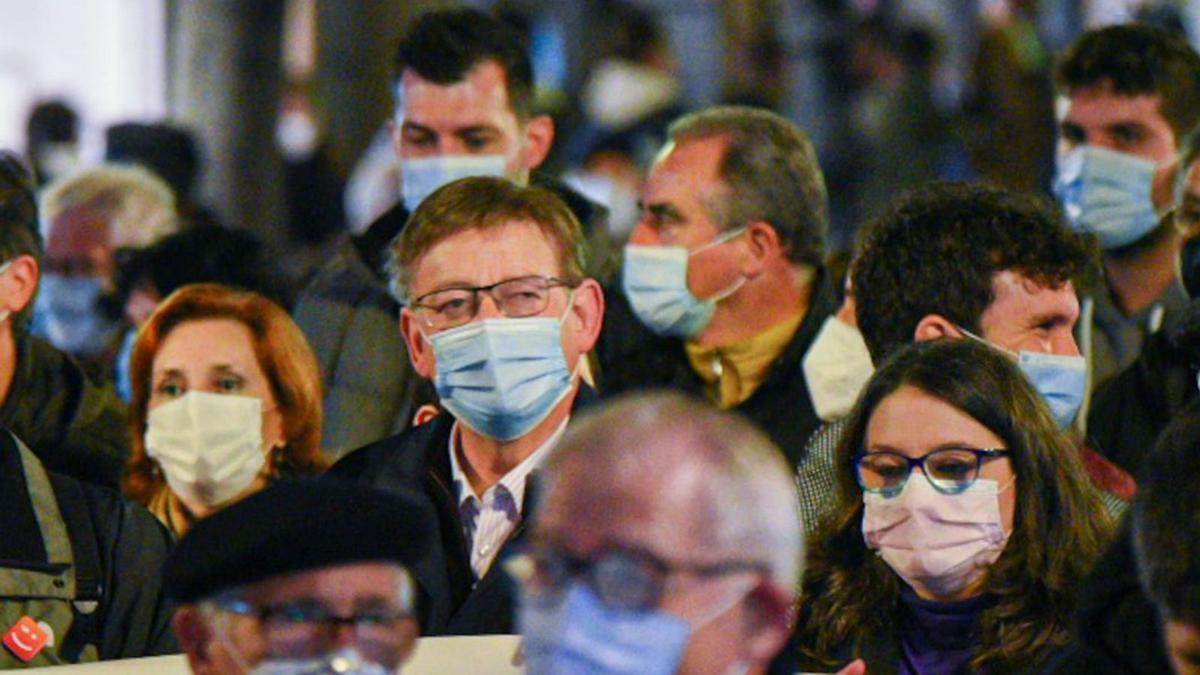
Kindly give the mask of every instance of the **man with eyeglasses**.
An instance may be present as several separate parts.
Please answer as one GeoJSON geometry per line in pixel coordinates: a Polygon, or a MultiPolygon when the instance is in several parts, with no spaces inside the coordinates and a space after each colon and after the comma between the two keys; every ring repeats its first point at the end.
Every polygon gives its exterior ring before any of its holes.
{"type": "Polygon", "coordinates": [[[803,559],[803,541],[789,469],[779,450],[764,433],[736,414],[722,412],[679,393],[662,392],[624,397],[573,424],[546,468],[547,493],[538,510],[528,550],[507,564],[521,583],[520,625],[529,674],[590,673],[654,675],[795,672],[799,655],[783,651],[790,632],[803,559]]]}
{"type": "Polygon", "coordinates": [[[388,123],[391,163],[398,163],[403,199],[377,217],[365,231],[349,240],[316,274],[297,300],[294,315],[320,362],[326,391],[323,451],[335,459],[353,449],[408,428],[420,406],[434,396],[410,366],[405,344],[393,328],[400,309],[388,292],[384,269],[389,243],[400,233],[414,210],[433,190],[458,178],[483,175],[504,176],[518,183],[544,185],[566,201],[588,234],[588,269],[599,273],[610,267],[606,209],[538,171],[555,140],[553,119],[536,111],[533,72],[529,52],[519,32],[489,13],[472,8],[458,7],[423,13],[407,27],[395,54],[395,113],[388,123]]]}
{"type": "Polygon", "coordinates": [[[333,481],[282,481],[197,523],[181,541],[163,568],[166,591],[180,605],[172,622],[193,673],[200,675],[339,673],[346,675],[382,675],[396,672],[412,653],[418,633],[419,590],[411,576],[431,535],[432,516],[421,501],[412,495],[383,493],[333,481]]]}
{"type": "Polygon", "coordinates": [[[511,583],[495,561],[522,536],[533,490],[531,477],[551,454],[574,408],[594,395],[581,381],[580,368],[600,329],[604,301],[599,283],[584,276],[579,223],[559,198],[542,187],[522,187],[499,177],[464,178],[438,190],[422,203],[391,248],[390,276],[394,292],[404,304],[400,325],[415,371],[433,383],[445,412],[425,424],[349,453],[329,473],[384,489],[403,488],[420,491],[437,513],[438,535],[427,551],[433,576],[417,579],[433,596],[424,627],[427,634],[513,633],[511,583]]]}

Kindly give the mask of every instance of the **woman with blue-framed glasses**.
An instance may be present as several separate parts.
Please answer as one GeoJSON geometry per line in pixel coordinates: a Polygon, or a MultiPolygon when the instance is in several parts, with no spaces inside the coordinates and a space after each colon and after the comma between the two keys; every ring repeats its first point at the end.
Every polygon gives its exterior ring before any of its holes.
{"type": "Polygon", "coordinates": [[[1053,662],[1074,639],[1071,617],[1080,583],[1109,540],[1111,522],[1069,439],[1063,435],[1046,405],[1010,358],[968,339],[916,343],[896,353],[871,379],[852,413],[838,451],[839,504],[834,518],[818,531],[805,574],[799,634],[805,655],[804,671],[864,658],[871,673],[1039,672],[1053,662]]]}

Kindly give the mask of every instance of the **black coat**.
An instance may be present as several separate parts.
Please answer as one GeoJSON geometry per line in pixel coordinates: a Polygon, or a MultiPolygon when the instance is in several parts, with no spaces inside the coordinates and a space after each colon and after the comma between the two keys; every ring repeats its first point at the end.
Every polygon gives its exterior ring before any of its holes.
{"type": "MultiPolygon", "coordinates": [[[[45,471],[28,450],[21,450],[11,433],[0,430],[0,514],[4,518],[0,543],[0,574],[6,590],[0,597],[0,612],[6,622],[28,611],[28,601],[42,601],[36,607],[45,612],[44,597],[25,584],[10,585],[9,570],[28,575],[69,575],[75,578],[76,602],[95,601],[94,611],[78,610],[68,633],[58,636],[58,650],[63,661],[76,662],[87,652],[104,659],[129,658],[172,653],[179,651],[170,624],[171,609],[161,591],[161,569],[172,543],[169,533],[147,510],[124,499],[115,491],[45,471]],[[56,529],[64,526],[74,563],[65,568],[55,560],[64,552],[52,553],[56,529]]],[[[51,665],[40,656],[27,665],[51,665]]],[[[56,588],[67,587],[63,580],[53,581],[56,588]]]]}
{"type": "Polygon", "coordinates": [[[116,489],[130,451],[126,408],[111,385],[97,385],[71,357],[37,337],[21,332],[16,336],[17,360],[12,384],[0,410],[0,425],[8,429],[29,446],[48,470],[116,489]]]}
{"type": "MultiPolygon", "coordinates": [[[[655,335],[638,320],[621,289],[610,289],[605,294],[607,302],[603,330],[595,351],[599,362],[599,388],[605,398],[633,391],[657,388],[666,388],[703,396],[707,385],[694,371],[686,353],[684,341],[678,338],[655,335]]],[[[816,278],[809,308],[798,330],[782,354],[773,364],[766,380],[748,399],[734,408],[762,428],[783,451],[794,469],[803,458],[808,439],[821,424],[812,403],[801,363],[827,317],[835,311],[836,296],[827,273],[822,271],[816,278]]]]}
{"type": "MultiPolygon", "coordinates": [[[[451,432],[455,419],[444,412],[430,422],[349,453],[325,474],[325,480],[349,480],[387,491],[402,491],[423,496],[436,514],[437,522],[431,546],[413,567],[412,572],[421,590],[422,635],[512,634],[516,632],[515,617],[516,585],[503,569],[503,562],[525,539],[529,518],[533,511],[536,489],[532,483],[526,489],[521,522],[504,545],[484,577],[476,581],[470,563],[470,550],[465,537],[452,476],[448,451],[451,432]]],[[[575,397],[575,412],[593,401],[596,394],[584,386],[575,397]]],[[[536,481],[536,474],[531,474],[529,480],[536,481]]]]}

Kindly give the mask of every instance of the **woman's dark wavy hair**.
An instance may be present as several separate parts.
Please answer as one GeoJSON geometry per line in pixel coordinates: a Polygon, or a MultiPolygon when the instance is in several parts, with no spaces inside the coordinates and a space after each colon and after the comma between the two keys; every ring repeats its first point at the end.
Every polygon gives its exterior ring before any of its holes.
{"type": "Polygon", "coordinates": [[[946,402],[975,419],[1003,440],[1016,475],[1017,501],[1012,533],[1000,558],[991,566],[985,590],[997,600],[981,617],[982,646],[970,663],[974,671],[1004,672],[1027,667],[1069,641],[1079,585],[1110,539],[1111,523],[1098,492],[1089,483],[1076,447],[1060,430],[1043,401],[1011,359],[991,347],[969,340],[943,340],[911,344],[896,352],[871,379],[850,416],[836,454],[838,503],[835,515],[817,535],[803,582],[800,633],[806,654],[819,659],[830,659],[842,644],[856,644],[876,634],[895,635],[902,581],[862,540],[863,496],[855,477],[853,457],[864,446],[868,422],[881,402],[902,387],[914,387],[946,402]]]}

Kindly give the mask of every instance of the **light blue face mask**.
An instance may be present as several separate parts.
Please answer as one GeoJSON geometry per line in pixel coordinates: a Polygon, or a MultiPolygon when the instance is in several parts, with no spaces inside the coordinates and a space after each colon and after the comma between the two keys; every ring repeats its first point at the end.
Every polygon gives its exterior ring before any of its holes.
{"type": "Polygon", "coordinates": [[[103,293],[103,280],[97,277],[69,277],[48,273],[42,276],[35,304],[31,329],[34,334],[41,336],[60,349],[76,356],[88,356],[98,353],[107,347],[118,324],[104,315],[99,303],[103,293]]]}
{"type": "Polygon", "coordinates": [[[673,675],[677,670],[692,632],[690,624],[683,619],[657,611],[635,611],[607,608],[587,584],[575,582],[568,587],[563,598],[556,601],[535,601],[523,598],[518,613],[518,624],[522,633],[527,672],[531,675],[554,675],[566,673],[574,675],[673,675]]]}
{"type": "Polygon", "coordinates": [[[573,381],[562,347],[561,320],[553,317],[487,319],[470,323],[429,336],[436,360],[435,387],[442,405],[458,420],[487,437],[503,441],[519,438],[537,426],[572,389],[573,381]]]}
{"type": "Polygon", "coordinates": [[[1065,429],[1072,424],[1085,398],[1087,373],[1086,359],[1082,356],[1057,355],[1023,350],[1015,354],[1011,351],[998,346],[960,327],[959,330],[969,337],[1017,358],[1018,366],[1045,401],[1060,428],[1065,429]]]}
{"type": "Polygon", "coordinates": [[[1139,240],[1158,226],[1160,219],[1152,200],[1153,182],[1156,164],[1144,158],[1095,146],[1081,146],[1059,157],[1054,185],[1055,195],[1062,204],[1068,220],[1077,231],[1094,233],[1103,249],[1119,248],[1139,240]]]}
{"type": "Polygon", "coordinates": [[[709,324],[715,311],[716,303],[737,291],[745,281],[744,277],[710,298],[701,301],[692,294],[687,285],[687,271],[690,257],[708,249],[727,242],[745,232],[747,228],[742,227],[727,232],[691,251],[681,246],[659,246],[627,245],[624,250],[623,277],[623,289],[635,314],[643,324],[655,333],[688,339],[702,332],[709,324]]]}
{"type": "Polygon", "coordinates": [[[416,159],[404,159],[400,161],[403,199],[406,208],[411,214],[431,194],[444,185],[459,179],[475,176],[489,176],[504,177],[506,173],[506,158],[502,155],[443,155],[416,159]]]}

